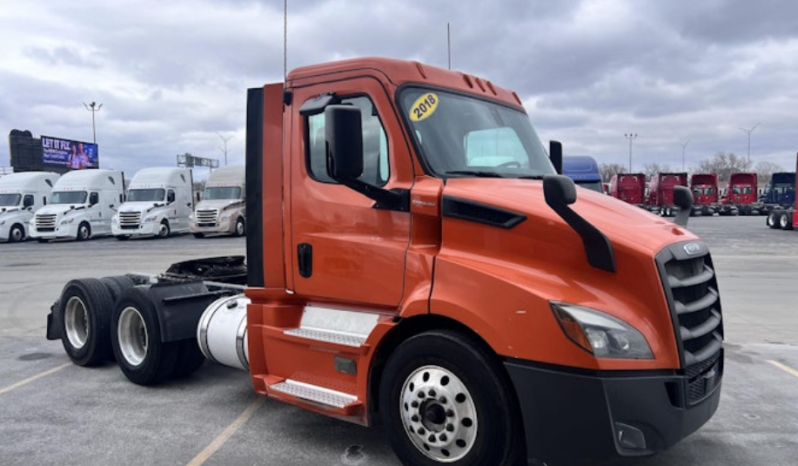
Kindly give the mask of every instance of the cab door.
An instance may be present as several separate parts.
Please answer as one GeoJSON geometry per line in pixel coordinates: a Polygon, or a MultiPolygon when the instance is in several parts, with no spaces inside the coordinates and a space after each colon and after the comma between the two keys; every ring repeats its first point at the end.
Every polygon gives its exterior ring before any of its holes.
{"type": "Polygon", "coordinates": [[[290,120],[291,127],[290,198],[286,224],[290,227],[286,276],[289,288],[311,300],[358,304],[395,309],[401,300],[404,281],[404,264],[410,236],[410,217],[408,212],[375,208],[375,201],[332,180],[326,172],[325,113],[308,116],[299,115],[302,104],[323,94],[332,93],[345,105],[352,105],[360,109],[362,118],[364,170],[360,180],[385,189],[411,189],[413,177],[411,158],[386,90],[376,79],[364,77],[342,81],[320,84],[294,89],[290,120]]]}

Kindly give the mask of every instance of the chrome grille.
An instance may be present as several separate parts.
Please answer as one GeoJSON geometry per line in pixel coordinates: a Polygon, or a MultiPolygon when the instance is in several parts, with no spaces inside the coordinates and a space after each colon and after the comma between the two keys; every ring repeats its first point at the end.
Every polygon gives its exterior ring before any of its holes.
{"type": "Polygon", "coordinates": [[[215,226],[217,219],[217,209],[208,209],[206,210],[198,210],[196,214],[196,221],[199,226],[215,226]]]}
{"type": "Polygon", "coordinates": [[[722,370],[723,319],[718,287],[710,254],[706,245],[699,242],[677,243],[667,248],[656,257],[672,317],[677,341],[680,351],[681,363],[687,377],[687,386],[688,402],[693,404],[703,399],[719,382],[722,370]]]}
{"type": "Polygon", "coordinates": [[[126,229],[133,228],[138,228],[141,222],[141,213],[137,211],[133,211],[129,212],[120,212],[118,215],[120,228],[126,229]]]}
{"type": "Polygon", "coordinates": [[[35,217],[35,223],[37,231],[54,231],[56,224],[56,214],[37,214],[35,217]]]}

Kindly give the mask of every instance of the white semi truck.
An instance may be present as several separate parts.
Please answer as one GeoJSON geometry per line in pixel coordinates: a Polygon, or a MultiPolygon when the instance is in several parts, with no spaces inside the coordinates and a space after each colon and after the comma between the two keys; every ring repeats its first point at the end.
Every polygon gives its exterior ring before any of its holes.
{"type": "Polygon", "coordinates": [[[163,167],[141,169],[133,178],[128,188],[126,200],[119,208],[117,214],[113,216],[111,225],[112,233],[118,240],[126,240],[131,237],[144,236],[168,237],[173,233],[184,233],[189,231],[189,218],[192,214],[194,205],[192,197],[192,171],[187,168],[163,167]]]}
{"type": "Polygon", "coordinates": [[[227,166],[216,169],[208,178],[202,200],[198,203],[190,220],[190,230],[196,237],[201,238],[208,234],[231,234],[237,236],[242,236],[246,233],[245,166],[227,166]]]}
{"type": "Polygon", "coordinates": [[[90,169],[68,172],[62,176],[54,186],[49,205],[38,209],[29,224],[30,236],[41,242],[57,239],[71,239],[81,241],[94,237],[111,234],[111,220],[124,199],[124,181],[122,172],[108,169],[90,169]]]}
{"type": "Polygon", "coordinates": [[[35,211],[47,204],[54,185],[59,178],[59,174],[48,172],[23,172],[10,174],[0,178],[0,241],[11,242],[21,242],[29,237],[28,225],[35,211]]]}

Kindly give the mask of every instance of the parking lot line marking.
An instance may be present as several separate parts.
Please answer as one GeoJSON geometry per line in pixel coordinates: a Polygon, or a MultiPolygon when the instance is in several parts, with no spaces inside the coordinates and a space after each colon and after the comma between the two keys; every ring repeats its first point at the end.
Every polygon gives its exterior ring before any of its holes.
{"type": "Polygon", "coordinates": [[[786,372],[796,377],[798,377],[798,370],[794,369],[779,362],[774,360],[768,360],[768,362],[776,367],[781,369],[786,372]]]}
{"type": "Polygon", "coordinates": [[[9,386],[0,389],[0,395],[4,394],[34,381],[38,379],[46,376],[56,372],[72,365],[71,362],[56,367],[36,375],[15,383],[9,386]]]}
{"type": "Polygon", "coordinates": [[[244,412],[205,448],[189,462],[186,466],[200,466],[206,461],[242,426],[246,423],[259,408],[264,404],[265,396],[259,396],[257,400],[250,404],[244,412]]]}

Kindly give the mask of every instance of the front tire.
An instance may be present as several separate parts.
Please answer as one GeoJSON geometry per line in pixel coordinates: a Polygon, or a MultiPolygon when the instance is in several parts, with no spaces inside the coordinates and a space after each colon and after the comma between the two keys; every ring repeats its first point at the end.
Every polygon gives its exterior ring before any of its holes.
{"type": "Polygon", "coordinates": [[[141,385],[154,385],[162,382],[173,372],[178,354],[177,343],[165,343],[161,341],[160,329],[155,307],[146,289],[133,287],[123,290],[117,300],[112,317],[112,346],[115,357],[123,373],[131,382],[141,385]]]}
{"type": "Polygon", "coordinates": [[[170,232],[170,227],[168,221],[164,220],[160,224],[159,228],[158,235],[161,238],[166,238],[170,236],[171,230],[170,232]]]}
{"type": "Polygon", "coordinates": [[[90,238],[91,232],[90,226],[86,222],[82,222],[78,227],[77,238],[76,236],[77,241],[84,241],[90,238]]]}
{"type": "Polygon", "coordinates": [[[25,232],[22,226],[18,224],[16,224],[11,227],[9,234],[9,242],[14,243],[23,241],[25,238],[25,232]]]}
{"type": "Polygon", "coordinates": [[[433,331],[415,336],[401,344],[391,356],[384,370],[380,386],[379,407],[388,441],[403,464],[433,465],[450,464],[459,466],[494,465],[499,466],[516,464],[523,453],[523,432],[513,394],[495,359],[476,342],[458,333],[447,331],[433,331]]]}
{"type": "Polygon", "coordinates": [[[111,354],[109,327],[114,301],[106,286],[98,279],[79,279],[68,282],[61,295],[59,302],[60,327],[62,342],[66,353],[75,364],[81,366],[94,366],[106,360],[111,354]]]}
{"type": "Polygon", "coordinates": [[[244,236],[246,232],[246,228],[244,219],[242,218],[238,218],[236,222],[235,231],[235,236],[240,237],[244,236]]]}
{"type": "Polygon", "coordinates": [[[192,235],[196,238],[204,238],[205,236],[205,234],[203,233],[195,233],[192,235]]]}

